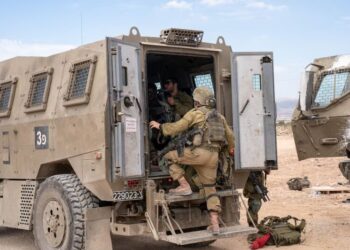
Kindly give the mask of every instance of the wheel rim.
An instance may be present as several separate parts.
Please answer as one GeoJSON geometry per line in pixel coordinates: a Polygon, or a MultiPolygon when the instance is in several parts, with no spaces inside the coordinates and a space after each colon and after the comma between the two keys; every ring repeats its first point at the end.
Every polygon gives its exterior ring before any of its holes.
{"type": "Polygon", "coordinates": [[[63,209],[61,205],[58,201],[51,201],[49,202],[48,202],[44,210],[43,219],[43,226],[45,237],[47,241],[51,247],[58,247],[62,242],[64,238],[66,226],[65,225],[65,218],[63,209]]]}

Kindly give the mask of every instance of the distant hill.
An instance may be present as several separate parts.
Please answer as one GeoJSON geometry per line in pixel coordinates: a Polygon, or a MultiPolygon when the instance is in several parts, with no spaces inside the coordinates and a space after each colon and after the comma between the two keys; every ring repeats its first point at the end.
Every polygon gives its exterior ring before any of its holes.
{"type": "Polygon", "coordinates": [[[281,99],[276,101],[277,111],[277,120],[291,120],[292,113],[296,106],[298,101],[297,99],[281,99]]]}

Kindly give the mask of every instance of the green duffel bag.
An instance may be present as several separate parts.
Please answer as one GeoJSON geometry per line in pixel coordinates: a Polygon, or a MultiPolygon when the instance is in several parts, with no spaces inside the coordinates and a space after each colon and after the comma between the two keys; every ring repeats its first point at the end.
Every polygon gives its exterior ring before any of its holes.
{"type": "Polygon", "coordinates": [[[306,225],[306,221],[303,219],[300,220],[294,217],[290,216],[282,217],[272,216],[268,216],[261,221],[257,226],[259,231],[257,235],[254,236],[254,238],[250,238],[250,240],[253,240],[266,234],[271,234],[271,237],[267,243],[267,245],[285,246],[288,245],[299,244],[301,241],[301,236],[304,229],[306,225]]]}

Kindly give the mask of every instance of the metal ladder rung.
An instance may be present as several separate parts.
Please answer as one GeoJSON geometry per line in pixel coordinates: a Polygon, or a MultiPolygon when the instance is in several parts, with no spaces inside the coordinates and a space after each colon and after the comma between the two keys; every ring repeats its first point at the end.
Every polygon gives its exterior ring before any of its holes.
{"type": "Polygon", "coordinates": [[[206,230],[196,231],[181,234],[162,236],[162,240],[170,242],[179,245],[185,245],[214,240],[222,238],[228,238],[233,237],[239,235],[245,235],[258,232],[255,228],[253,228],[246,226],[238,225],[236,226],[231,226],[223,228],[222,227],[222,232],[218,235],[214,235],[206,230]]]}

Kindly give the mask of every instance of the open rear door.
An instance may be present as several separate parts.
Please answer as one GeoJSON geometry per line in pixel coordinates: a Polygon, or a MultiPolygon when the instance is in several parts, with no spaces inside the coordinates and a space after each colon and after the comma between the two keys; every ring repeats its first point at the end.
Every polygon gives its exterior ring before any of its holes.
{"type": "Polygon", "coordinates": [[[107,47],[109,78],[109,97],[111,124],[111,132],[112,136],[111,140],[112,154],[112,179],[125,178],[135,178],[144,176],[144,130],[143,126],[144,122],[144,118],[142,112],[143,100],[140,59],[140,49],[137,44],[126,43],[118,39],[112,38],[107,38],[107,47]]]}
{"type": "Polygon", "coordinates": [[[232,75],[233,116],[233,120],[235,139],[235,170],[265,169],[266,168],[277,169],[276,125],[276,113],[274,93],[274,83],[273,56],[271,52],[267,52],[243,53],[233,53],[232,58],[232,75]]]}

